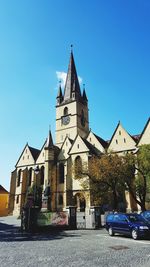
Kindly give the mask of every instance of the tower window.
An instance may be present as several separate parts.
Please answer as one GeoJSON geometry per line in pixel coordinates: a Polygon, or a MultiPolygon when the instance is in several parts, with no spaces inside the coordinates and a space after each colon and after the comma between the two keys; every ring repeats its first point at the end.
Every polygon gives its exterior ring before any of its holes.
{"type": "Polygon", "coordinates": [[[81,172],[82,174],[82,161],[80,156],[77,156],[75,159],[75,174],[76,178],[81,172]]]}
{"type": "Polygon", "coordinates": [[[28,178],[29,176],[28,181],[28,186],[31,186],[32,178],[32,168],[30,168],[29,171],[28,176],[29,174],[28,178]]]}
{"type": "Polygon", "coordinates": [[[64,183],[64,165],[65,164],[61,163],[59,165],[59,183],[64,183]]]}
{"type": "Polygon", "coordinates": [[[118,144],[118,140],[116,138],[116,144],[118,144]]]}
{"type": "Polygon", "coordinates": [[[79,148],[79,143],[77,146],[78,150],[79,148]]]}
{"type": "Polygon", "coordinates": [[[61,195],[59,195],[59,205],[63,205],[63,196],[61,195]]]}
{"type": "Polygon", "coordinates": [[[44,185],[44,167],[42,166],[40,170],[40,179],[41,185],[44,185]]]}
{"type": "Polygon", "coordinates": [[[64,116],[68,115],[68,108],[66,106],[64,109],[64,116]]]}
{"type": "Polygon", "coordinates": [[[17,195],[16,200],[16,204],[20,203],[19,202],[19,195],[17,195]]]}
{"type": "Polygon", "coordinates": [[[21,177],[21,170],[19,170],[17,180],[17,187],[21,186],[20,185],[21,177]]]}

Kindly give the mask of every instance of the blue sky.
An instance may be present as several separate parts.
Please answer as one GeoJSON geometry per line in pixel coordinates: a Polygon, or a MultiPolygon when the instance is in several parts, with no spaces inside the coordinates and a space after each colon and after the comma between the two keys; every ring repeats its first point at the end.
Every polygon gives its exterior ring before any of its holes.
{"type": "Polygon", "coordinates": [[[150,82],[149,76],[150,70],[150,0],[144,0],[76,0],[41,0],[0,0],[0,126],[0,183],[9,190],[10,175],[26,143],[37,148],[41,148],[47,136],[50,124],[54,138],[55,136],[55,107],[58,84],[57,72],[66,72],[68,67],[70,52],[70,45],[73,44],[74,56],[78,74],[82,79],[81,89],[84,82],[89,102],[89,108],[90,126],[94,132],[106,140],[110,139],[119,120],[130,134],[137,134],[141,132],[149,116],[150,82]]]}

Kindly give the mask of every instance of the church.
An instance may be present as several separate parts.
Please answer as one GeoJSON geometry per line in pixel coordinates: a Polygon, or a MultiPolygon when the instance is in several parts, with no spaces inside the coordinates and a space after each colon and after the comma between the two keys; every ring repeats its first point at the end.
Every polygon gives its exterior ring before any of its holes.
{"type": "MultiPolygon", "coordinates": [[[[58,93],[56,99],[56,131],[55,140],[55,144],[50,130],[48,136],[44,142],[41,150],[34,148],[27,143],[18,159],[14,170],[11,175],[10,198],[9,209],[13,215],[19,215],[22,207],[25,203],[27,190],[34,184],[42,187],[43,192],[49,186],[50,190],[49,207],[50,211],[65,211],[68,206],[76,206],[78,211],[84,211],[94,205],[90,190],[84,190],[79,181],[74,178],[73,166],[77,161],[89,163],[88,162],[91,156],[95,155],[99,156],[107,151],[113,151],[120,154],[137,150],[138,146],[150,143],[150,117],[148,120],[143,130],[140,134],[132,136],[125,130],[120,122],[118,124],[110,140],[109,141],[105,140],[90,130],[89,120],[88,99],[85,88],[81,91],[75,64],[73,52],[71,51],[67,75],[65,86],[63,91],[60,84],[58,89],[58,93]]],[[[128,210],[132,210],[132,200],[129,194],[126,192],[126,201],[128,210]]]]}

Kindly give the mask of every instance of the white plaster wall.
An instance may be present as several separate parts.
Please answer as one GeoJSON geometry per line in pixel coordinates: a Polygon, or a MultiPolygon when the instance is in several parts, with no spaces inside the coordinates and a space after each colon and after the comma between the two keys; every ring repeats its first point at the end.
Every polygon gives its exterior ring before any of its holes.
{"type": "Polygon", "coordinates": [[[138,145],[140,146],[141,145],[146,144],[150,144],[150,121],[146,128],[144,132],[138,145]]]}
{"type": "Polygon", "coordinates": [[[123,151],[132,150],[136,149],[136,144],[134,140],[132,138],[125,130],[120,124],[112,140],[110,145],[109,146],[108,152],[109,151],[123,151]]]}

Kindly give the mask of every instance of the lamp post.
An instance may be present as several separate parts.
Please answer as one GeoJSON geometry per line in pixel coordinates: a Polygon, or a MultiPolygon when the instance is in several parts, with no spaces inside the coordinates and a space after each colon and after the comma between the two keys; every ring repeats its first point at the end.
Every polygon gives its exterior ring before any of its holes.
{"type": "Polygon", "coordinates": [[[38,166],[36,166],[34,170],[35,176],[35,180],[34,193],[34,209],[36,205],[35,206],[36,200],[36,195],[37,187],[36,189],[37,185],[37,175],[39,174],[40,170],[38,166]]]}

